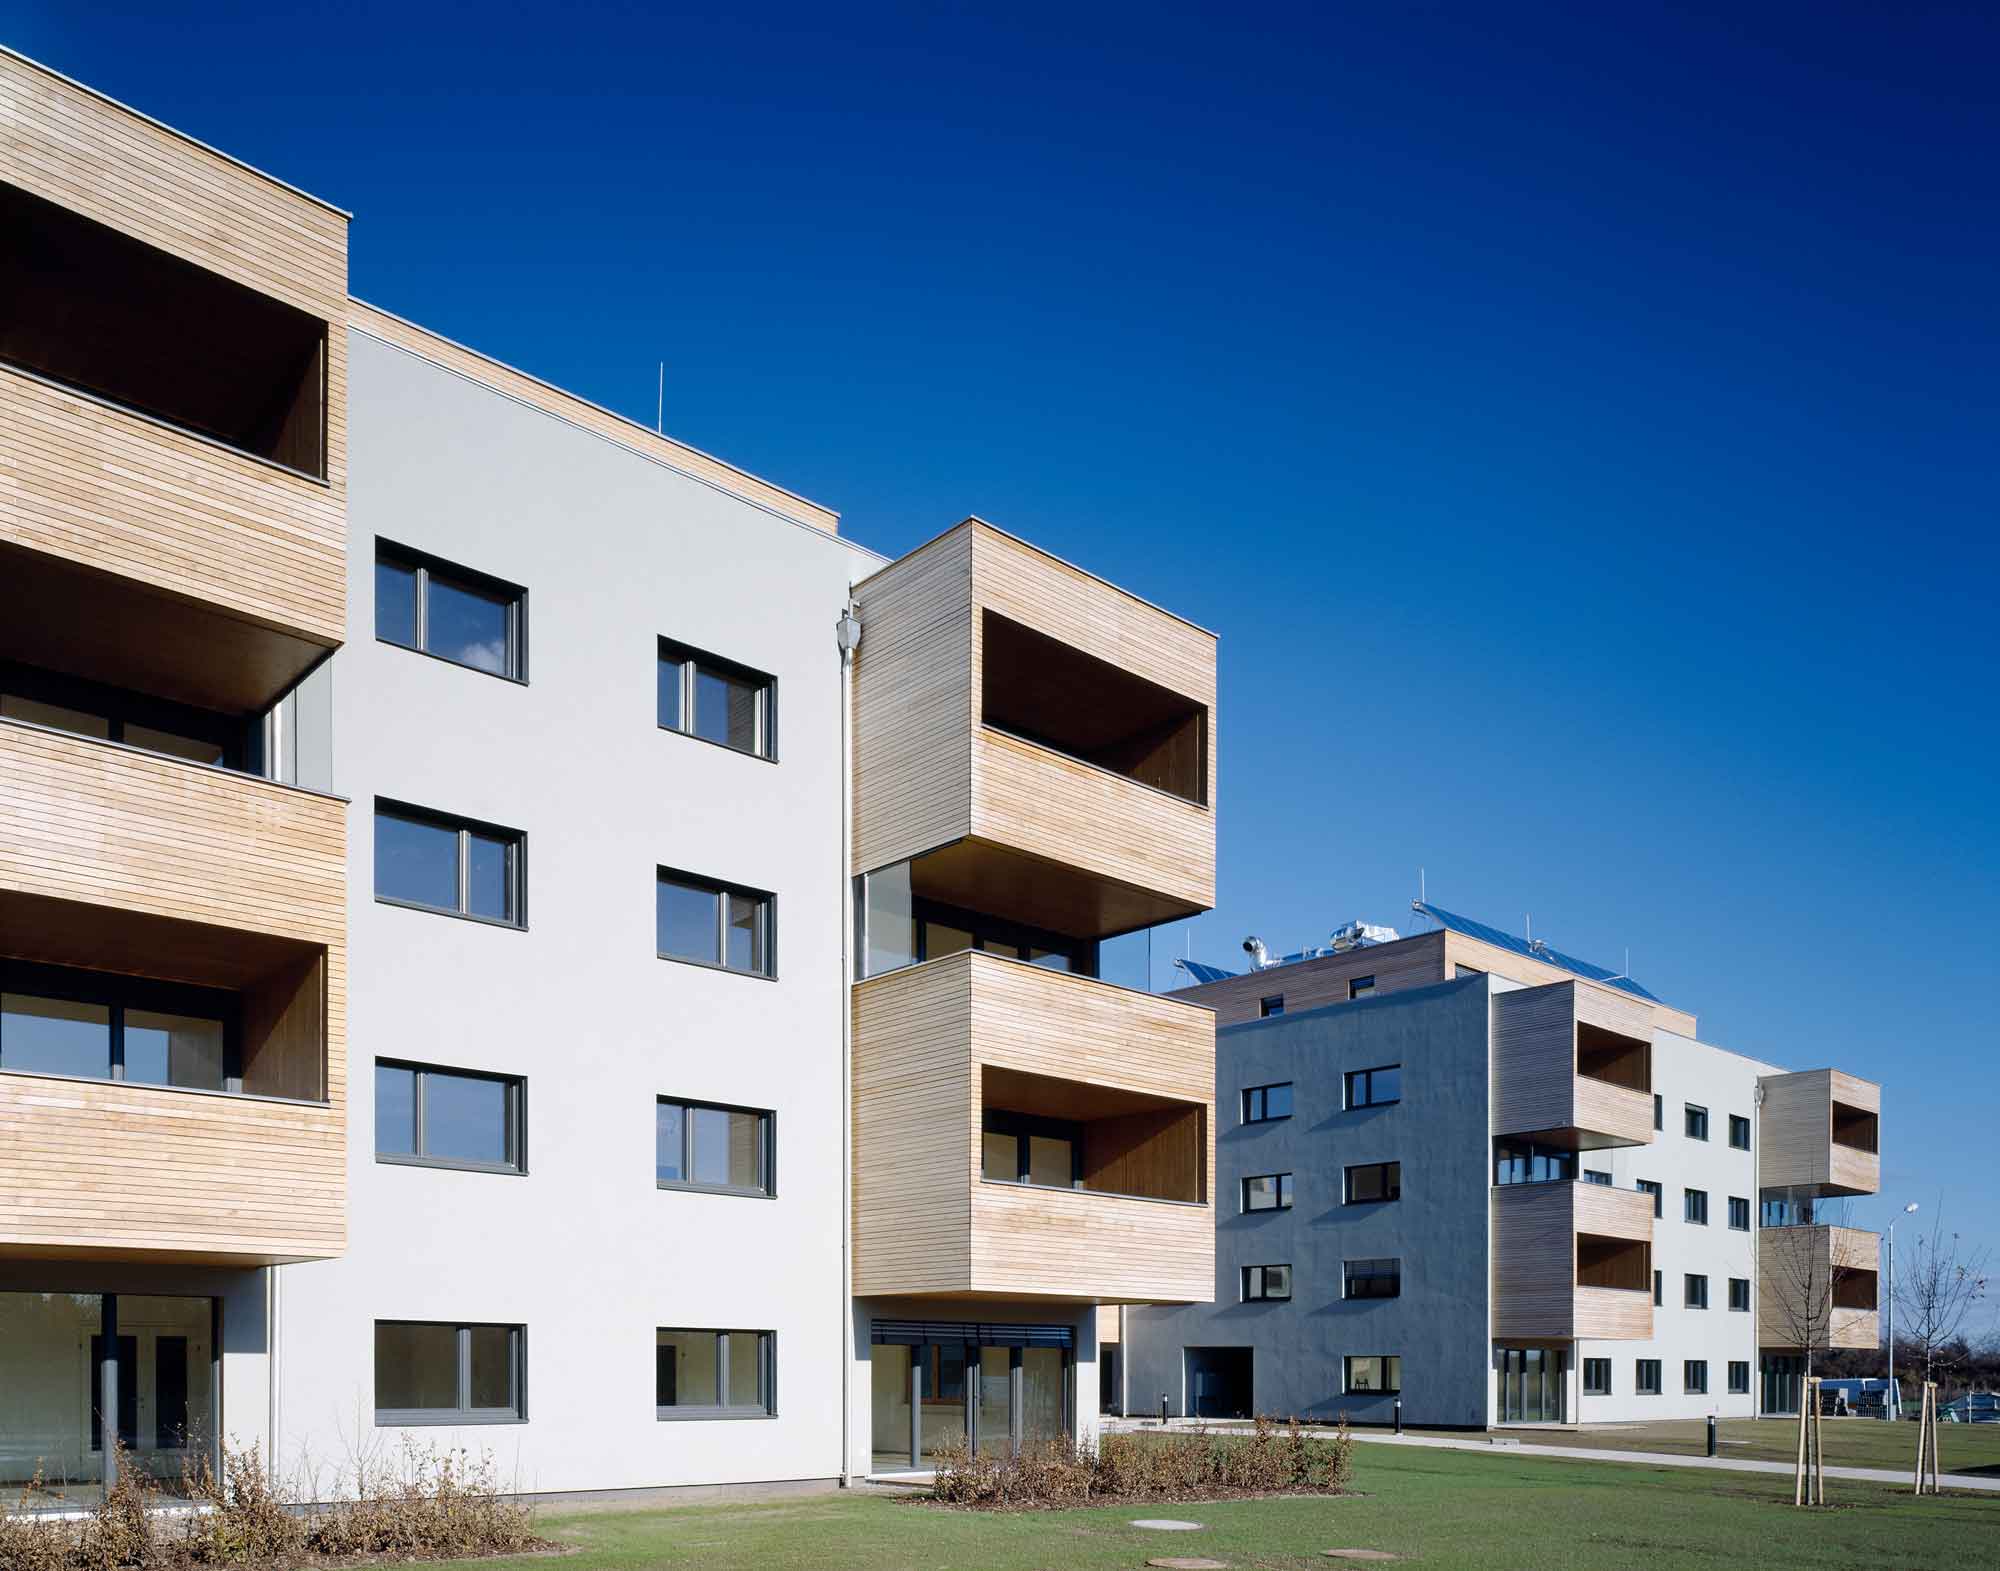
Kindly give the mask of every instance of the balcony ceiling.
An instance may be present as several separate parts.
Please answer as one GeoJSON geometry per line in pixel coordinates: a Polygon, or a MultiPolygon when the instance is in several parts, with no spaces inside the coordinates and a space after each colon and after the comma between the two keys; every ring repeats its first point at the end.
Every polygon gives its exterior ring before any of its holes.
{"type": "Polygon", "coordinates": [[[920,897],[1081,939],[1103,939],[1200,913],[1202,906],[1114,881],[1088,871],[975,838],[966,838],[917,858],[912,865],[912,890],[920,897]]]}

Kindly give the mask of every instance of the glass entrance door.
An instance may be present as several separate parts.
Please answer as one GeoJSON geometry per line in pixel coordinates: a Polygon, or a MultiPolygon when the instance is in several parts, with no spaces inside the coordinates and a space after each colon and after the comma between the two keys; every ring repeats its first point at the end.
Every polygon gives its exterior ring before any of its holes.
{"type": "Polygon", "coordinates": [[[1795,1415],[1799,1411],[1805,1360],[1800,1356],[1765,1355],[1762,1365],[1762,1412],[1767,1415],[1795,1415]]]}
{"type": "Polygon", "coordinates": [[[1500,1423],[1560,1423],[1566,1420],[1566,1349],[1556,1348],[1504,1348],[1496,1350],[1496,1412],[1500,1423]]]}

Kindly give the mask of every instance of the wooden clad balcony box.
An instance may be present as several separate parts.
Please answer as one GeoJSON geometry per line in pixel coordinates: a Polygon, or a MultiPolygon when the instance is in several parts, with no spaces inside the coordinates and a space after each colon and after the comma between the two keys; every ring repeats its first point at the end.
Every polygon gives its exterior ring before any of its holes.
{"type": "Polygon", "coordinates": [[[1822,1197],[1874,1194],[1880,1187],[1879,1128],[1881,1095],[1879,1086],[1831,1068],[1761,1078],[1759,1186],[1822,1197]]]}
{"type": "Polygon", "coordinates": [[[860,982],[853,990],[854,1284],[855,1294],[1164,1303],[1208,1301],[1214,1287],[1214,1018],[1208,1010],[979,952],[965,951],[860,982]],[[1075,1170],[1054,1175],[1068,1184],[1011,1182],[988,1177],[990,1112],[1021,1128],[1067,1127],[1075,1131],[1075,1170]]]}
{"type": "Polygon", "coordinates": [[[1760,1345],[1771,1348],[1802,1348],[1809,1335],[1820,1349],[1858,1348],[1872,1350],[1881,1346],[1878,1323],[1880,1235],[1852,1228],[1822,1224],[1764,1229],[1760,1236],[1758,1256],[1758,1312],[1760,1345]]]}
{"type": "Polygon", "coordinates": [[[925,855],[932,897],[1082,938],[1103,937],[1187,915],[1214,904],[1215,644],[1213,635],[977,520],[969,520],[860,583],[855,593],[864,629],[854,674],[855,872],[868,872],[925,855]]]}
{"type": "Polygon", "coordinates": [[[106,742],[0,720],[0,972],[26,965],[63,967],[225,991],[237,1001],[242,1094],[10,1071],[0,1042],[0,1257],[89,1257],[253,1264],[336,1255],[345,1248],[345,805],[335,798],[106,742]]]}
{"type": "Polygon", "coordinates": [[[1554,1182],[1497,1186],[1492,1189],[1492,1333],[1499,1339],[1648,1339],[1652,1334],[1652,1201],[1645,1193],[1589,1183],[1554,1182]]]}
{"type": "Polygon", "coordinates": [[[1654,1135],[1651,1068],[1653,1006],[1608,988],[1577,981],[1562,981],[1541,986],[1496,992],[1493,998],[1492,1132],[1580,1150],[1650,1143],[1654,1135]]]}

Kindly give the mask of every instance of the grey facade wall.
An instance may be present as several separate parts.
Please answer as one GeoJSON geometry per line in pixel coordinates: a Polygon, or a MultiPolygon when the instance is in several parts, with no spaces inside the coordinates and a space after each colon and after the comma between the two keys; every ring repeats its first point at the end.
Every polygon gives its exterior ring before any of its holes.
{"type": "Polygon", "coordinates": [[[1217,1038],[1218,1229],[1215,1303],[1177,1308],[1135,1308],[1125,1316],[1126,1400],[1134,1411],[1156,1411],[1163,1391],[1176,1413],[1186,1411],[1185,1348],[1234,1346],[1253,1349],[1254,1406],[1258,1412],[1388,1422],[1394,1397],[1343,1391],[1343,1358],[1373,1354],[1400,1355],[1406,1422],[1484,1426],[1488,1413],[1488,979],[1475,977],[1224,1029],[1217,1038]],[[1347,1301],[1342,1297],[1344,1259],[1400,1256],[1404,1275],[1399,1299],[1347,1301]],[[1401,1200],[1373,1205],[1343,1205],[1343,1170],[1351,1164],[1401,1161],[1401,1200]],[[1402,1065],[1402,1099],[1393,1106],[1347,1110],[1344,1074],[1389,1064],[1402,1065]],[[1247,1215],[1241,1212],[1241,1181],[1247,1174],[1294,1173],[1294,1206],[1290,1211],[1247,1215]],[[1244,1087],[1290,1080],[1296,1110],[1288,1121],[1247,1125],[1240,1120],[1244,1087]],[[1240,1268],[1273,1262],[1293,1266],[1293,1296],[1289,1302],[1243,1303],[1240,1268]]]}

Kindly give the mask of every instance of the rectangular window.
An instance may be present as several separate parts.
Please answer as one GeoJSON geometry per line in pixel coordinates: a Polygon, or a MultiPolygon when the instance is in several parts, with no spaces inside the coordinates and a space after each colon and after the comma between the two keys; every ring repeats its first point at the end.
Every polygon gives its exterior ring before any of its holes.
{"type": "Polygon", "coordinates": [[[526,591],[520,587],[436,558],[377,540],[375,582],[377,639],[511,680],[526,681],[525,643],[526,591]]]}
{"type": "Polygon", "coordinates": [[[1704,1274],[1684,1274],[1684,1308],[1706,1310],[1709,1306],[1709,1278],[1704,1274]]]}
{"type": "Polygon", "coordinates": [[[0,660],[0,719],[15,720],[94,739],[116,742],[210,767],[242,769],[248,761],[247,728],[242,718],[0,660]]]}
{"type": "Polygon", "coordinates": [[[988,1180],[1067,1189],[1082,1187],[1082,1128],[1078,1124],[1065,1120],[988,1108],[982,1118],[982,1177],[988,1180]]]}
{"type": "Polygon", "coordinates": [[[1612,1361],[1608,1358],[1585,1358],[1582,1362],[1582,1389],[1584,1395],[1610,1395],[1612,1391],[1612,1361]]]}
{"type": "Polygon", "coordinates": [[[1375,990],[1375,978],[1372,974],[1350,979],[1348,986],[1348,997],[1350,1001],[1370,994],[1375,990]]]}
{"type": "Polygon", "coordinates": [[[1748,1394],[1750,1390],[1750,1362],[1746,1360],[1730,1360],[1728,1364],[1728,1394],[1748,1394]]]}
{"type": "Polygon", "coordinates": [[[1392,1355],[1357,1356],[1344,1358],[1345,1391],[1349,1393],[1399,1393],[1401,1388],[1401,1357],[1392,1355]]]}
{"type": "Polygon", "coordinates": [[[524,1330],[522,1326],[390,1321],[375,1322],[375,1422],[383,1427],[438,1423],[512,1422],[524,1419],[524,1330]]]}
{"type": "Polygon", "coordinates": [[[1272,995],[1260,999],[1260,1018],[1270,1018],[1284,1015],[1285,1010],[1283,995],[1272,995]]]}
{"type": "Polygon", "coordinates": [[[1664,1127],[1664,1102],[1663,1095],[1656,1093],[1653,1098],[1653,1126],[1656,1131],[1662,1131],[1664,1127]]]}
{"type": "Polygon", "coordinates": [[[523,1080],[378,1059],[375,1070],[376,1156],[382,1162],[518,1173],[524,1171],[523,1080]]]}
{"type": "Polygon", "coordinates": [[[1346,1167],[1345,1172],[1344,1201],[1348,1204],[1394,1201],[1400,1199],[1400,1161],[1346,1167]]]}
{"type": "Polygon", "coordinates": [[[1346,1259],[1343,1263],[1343,1297],[1351,1299],[1384,1299],[1400,1297],[1401,1263],[1399,1258],[1346,1259]]]}
{"type": "Polygon", "coordinates": [[[1544,1146],[1530,1142],[1501,1139],[1494,1142],[1494,1184],[1500,1186],[1519,1184],[1569,1181],[1575,1178],[1576,1153],[1565,1148],[1544,1146]]]}
{"type": "Polygon", "coordinates": [[[1751,1147],[1751,1123],[1747,1117],[1731,1114],[1729,1118],[1729,1144],[1733,1149],[1748,1151],[1751,1147]]]}
{"type": "Polygon", "coordinates": [[[1242,1123],[1255,1123],[1290,1118],[1293,1110],[1293,1084],[1287,1082],[1247,1088],[1243,1093],[1242,1123]]]}
{"type": "Polygon", "coordinates": [[[1349,1072],[1345,1078],[1347,1108],[1351,1109],[1369,1106],[1388,1105],[1400,1102],[1400,1065],[1389,1065],[1376,1068],[1349,1072]]]}
{"type": "Polygon", "coordinates": [[[657,874],[656,909],[656,949],[660,957],[770,978],[774,975],[775,896],[661,868],[657,874]]]}
{"type": "Polygon", "coordinates": [[[1242,1269],[1242,1297],[1244,1302],[1287,1300],[1291,1299],[1291,1266],[1287,1264],[1247,1266],[1242,1269]]]}
{"type": "Polygon", "coordinates": [[[1663,1272],[1656,1269],[1653,1273],[1653,1302],[1656,1307],[1663,1307],[1663,1272]]]}
{"type": "Polygon", "coordinates": [[[773,1114],[768,1111],[688,1102],[661,1098],[656,1100],[656,1183],[663,1188],[693,1189],[739,1195],[769,1195],[775,1192],[775,1159],[772,1135],[773,1114]]]}
{"type": "Polygon", "coordinates": [[[1585,1169],[1582,1175],[1582,1182],[1608,1187],[1612,1186],[1613,1181],[1611,1173],[1603,1170],[1585,1169]]]}
{"type": "Polygon", "coordinates": [[[1635,1363],[1635,1393],[1641,1395],[1661,1395],[1661,1361],[1656,1359],[1637,1359],[1635,1363]]]}
{"type": "Polygon", "coordinates": [[[379,901],[429,910],[517,928],[525,926],[525,838],[520,832],[377,799],[374,818],[375,895],[379,901]]]}
{"type": "Polygon", "coordinates": [[[1708,1387],[1708,1365],[1706,1360],[1686,1360],[1684,1364],[1684,1391],[1689,1394],[1706,1394],[1708,1387]]]}
{"type": "Polygon", "coordinates": [[[1242,1180],[1242,1209],[1245,1213],[1289,1209],[1293,1203],[1293,1175],[1288,1173],[1247,1177],[1242,1180]]]}
{"type": "Polygon", "coordinates": [[[1659,1218],[1663,1216],[1663,1186],[1657,1182],[1638,1178],[1635,1182],[1635,1189],[1648,1194],[1652,1197],[1654,1217],[1659,1218]]]}
{"type": "Polygon", "coordinates": [[[1709,1136],[1709,1114],[1706,1108],[1687,1103],[1684,1111],[1685,1133],[1688,1138],[1707,1142],[1709,1136]]]}
{"type": "Polygon", "coordinates": [[[1751,1307],[1751,1284],[1749,1279],[1737,1278],[1728,1278],[1728,1309],[1735,1312],[1748,1312],[1751,1307]]]}
{"type": "Polygon", "coordinates": [[[1728,1225],[1732,1230],[1748,1231],[1750,1227],[1750,1201],[1745,1197],[1730,1196],[1727,1201],[1728,1213],[1728,1225]]]}
{"type": "Polygon", "coordinates": [[[657,725],[761,758],[775,759],[775,680],[768,675],[664,639],[658,643],[657,690],[657,725]]]}
{"type": "Polygon", "coordinates": [[[1700,1225],[1708,1225],[1708,1195],[1706,1191],[1689,1188],[1684,1191],[1684,1221],[1700,1225]]]}
{"type": "Polygon", "coordinates": [[[152,1085],[215,1091],[241,1089],[233,1073],[235,1011],[229,995],[174,985],[9,964],[9,981],[21,990],[0,991],[0,1069],[35,1074],[121,1080],[152,1085]],[[153,1002],[172,1002],[173,1012],[144,1006],[153,1002]],[[54,996],[43,996],[39,990],[46,985],[54,996]]]}
{"type": "Polygon", "coordinates": [[[656,1417],[661,1420],[764,1417],[775,1414],[775,1337],[771,1331],[664,1329],[656,1331],[656,1417]]]}

